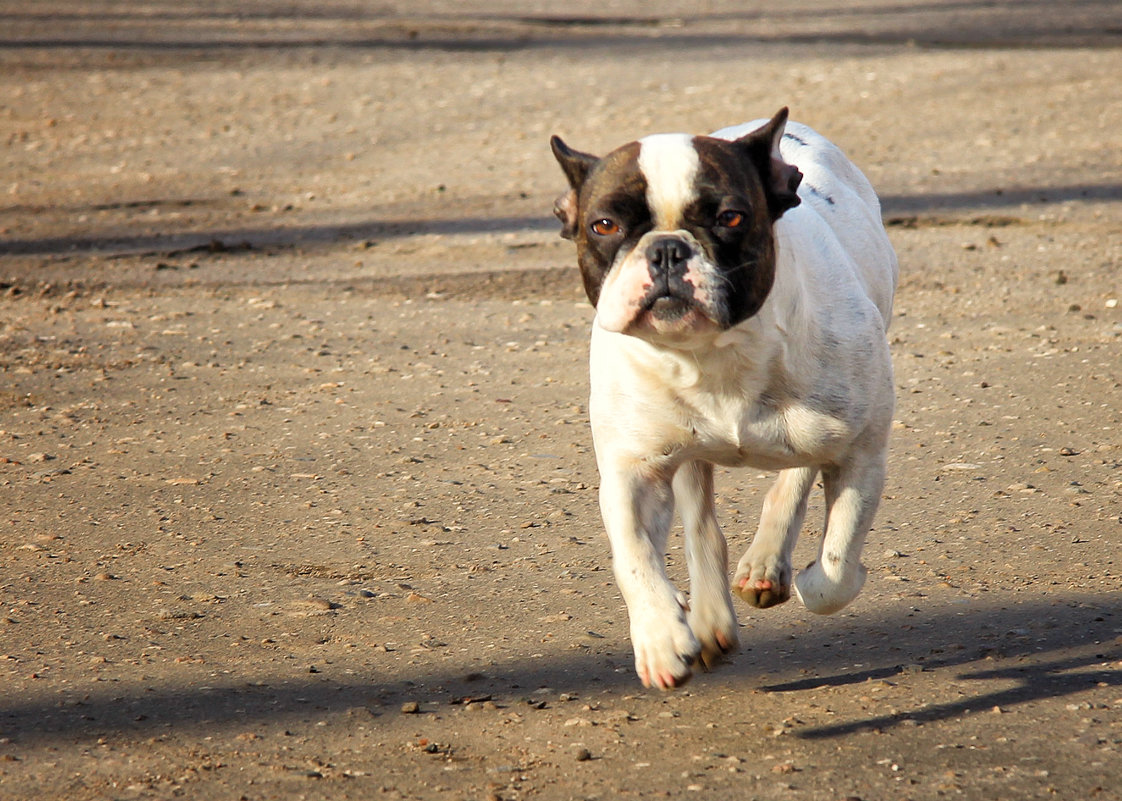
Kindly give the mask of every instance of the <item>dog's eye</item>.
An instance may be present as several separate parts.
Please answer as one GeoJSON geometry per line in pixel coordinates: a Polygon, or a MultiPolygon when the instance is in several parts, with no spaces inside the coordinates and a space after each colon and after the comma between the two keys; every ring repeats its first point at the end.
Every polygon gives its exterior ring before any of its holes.
{"type": "Polygon", "coordinates": [[[612,236],[620,232],[620,227],[615,221],[605,218],[592,223],[591,228],[594,233],[602,237],[612,236]]]}
{"type": "Polygon", "coordinates": [[[745,219],[744,214],[735,210],[726,210],[719,214],[716,221],[719,226],[727,228],[737,228],[741,226],[745,219]]]}

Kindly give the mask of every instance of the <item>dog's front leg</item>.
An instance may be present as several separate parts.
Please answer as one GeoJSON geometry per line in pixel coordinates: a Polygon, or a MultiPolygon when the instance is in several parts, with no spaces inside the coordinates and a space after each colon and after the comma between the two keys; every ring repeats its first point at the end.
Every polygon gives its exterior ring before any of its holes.
{"type": "Polygon", "coordinates": [[[843,608],[858,595],[866,579],[866,569],[860,562],[861,551],[878,506],[885,478],[885,450],[874,453],[858,452],[842,465],[822,469],[827,516],[826,529],[817,559],[797,575],[794,584],[800,599],[808,610],[820,614],[831,614],[843,608]]]}
{"type": "Polygon", "coordinates": [[[611,545],[614,573],[629,612],[631,637],[635,655],[636,672],[644,685],[666,689],[682,685],[689,679],[693,663],[702,649],[686,621],[686,601],[667,578],[665,563],[666,543],[674,509],[670,478],[639,465],[620,465],[602,461],[600,499],[602,514],[611,545]]]}
{"type": "Polygon", "coordinates": [[[733,581],[733,590],[752,607],[767,608],[785,602],[790,598],[791,576],[791,555],[800,533],[807,510],[808,497],[818,472],[814,467],[784,469],[766,495],[757,532],[748,550],[740,560],[733,581]]]}
{"type": "Polygon", "coordinates": [[[713,467],[709,462],[693,461],[681,465],[673,480],[674,497],[685,529],[686,552],[690,578],[690,608],[687,615],[690,626],[701,644],[701,660],[706,668],[711,667],[725,655],[735,650],[738,643],[738,628],[729,590],[727,570],[728,560],[727,543],[718,523],[714,500],[713,467]]]}

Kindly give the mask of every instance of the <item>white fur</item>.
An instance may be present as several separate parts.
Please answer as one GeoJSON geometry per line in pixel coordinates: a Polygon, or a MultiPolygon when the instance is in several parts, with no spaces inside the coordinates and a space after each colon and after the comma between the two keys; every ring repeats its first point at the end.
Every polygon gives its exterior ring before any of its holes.
{"type": "MultiPolygon", "coordinates": [[[[613,552],[613,568],[630,613],[637,672],[645,684],[666,688],[685,682],[698,656],[708,664],[737,645],[737,625],[729,594],[726,546],[714,513],[712,464],[779,469],[778,482],[767,495],[755,539],[737,566],[733,589],[751,605],[766,606],[786,600],[792,584],[791,554],[805,515],[807,496],[821,471],[829,516],[818,559],[794,579],[794,589],[808,610],[833,613],[855,598],[866,576],[859,555],[880,496],[894,399],[891,361],[885,336],[897,278],[897,262],[880,220],[879,202],[865,178],[832,144],[803,125],[791,124],[787,130],[802,141],[783,139],[781,155],[802,171],[801,203],[776,222],[777,262],[774,287],[758,313],[731,330],[703,329],[669,347],[594,324],[591,342],[591,420],[601,478],[600,505],[613,552]],[[691,594],[686,605],[666,576],[664,554],[675,505],[684,519],[691,594]]],[[[644,139],[639,163],[648,180],[650,205],[671,228],[678,226],[674,214],[690,200],[682,187],[691,170],[679,136],[644,139]]],[[[761,125],[750,123],[715,135],[733,139],[761,125]]]]}
{"type": "Polygon", "coordinates": [[[693,193],[694,182],[700,163],[698,155],[692,144],[692,137],[684,134],[659,134],[640,139],[639,167],[648,182],[647,199],[657,229],[668,230],[677,228],[680,223],[680,213],[693,193]]]}

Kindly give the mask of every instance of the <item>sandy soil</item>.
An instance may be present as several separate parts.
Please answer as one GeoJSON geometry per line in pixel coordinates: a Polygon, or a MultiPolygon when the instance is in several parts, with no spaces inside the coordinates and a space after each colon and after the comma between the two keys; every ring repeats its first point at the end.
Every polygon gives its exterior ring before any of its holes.
{"type": "MultiPolygon", "coordinates": [[[[903,2],[687,3],[458,3],[2,2],[0,6],[0,485],[0,797],[7,799],[583,799],[631,797],[778,799],[1122,799],[1122,278],[1122,39],[1113,2],[903,2]],[[633,675],[624,608],[611,579],[586,416],[587,303],[549,209],[563,181],[547,150],[550,132],[596,152],[658,129],[705,132],[786,106],[846,149],[878,187],[903,269],[892,335],[900,391],[888,487],[865,557],[871,576],[861,597],[838,617],[815,618],[793,603],[760,613],[740,605],[743,649],[732,661],[675,693],[644,692],[633,675]]],[[[718,501],[734,555],[746,548],[769,478],[754,471],[720,472],[718,501]]],[[[677,537],[668,556],[679,580],[685,570],[677,537]]],[[[806,531],[796,563],[808,561],[817,533],[806,531]]]]}

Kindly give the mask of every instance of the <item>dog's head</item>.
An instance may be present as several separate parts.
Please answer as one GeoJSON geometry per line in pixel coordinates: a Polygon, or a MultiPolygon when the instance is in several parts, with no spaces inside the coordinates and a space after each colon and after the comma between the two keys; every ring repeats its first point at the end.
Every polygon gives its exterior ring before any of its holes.
{"type": "Polygon", "coordinates": [[[796,191],[802,176],[796,167],[784,163],[778,150],[788,114],[784,107],[764,126],[735,141],[684,135],[655,135],[622,147],[601,158],[573,150],[555,135],[551,146],[571,186],[558,199],[554,211],[563,224],[562,236],[575,240],[584,286],[603,329],[669,342],[707,331],[724,331],[756,314],[773,286],[775,267],[774,222],[788,209],[800,204],[796,191]]]}

